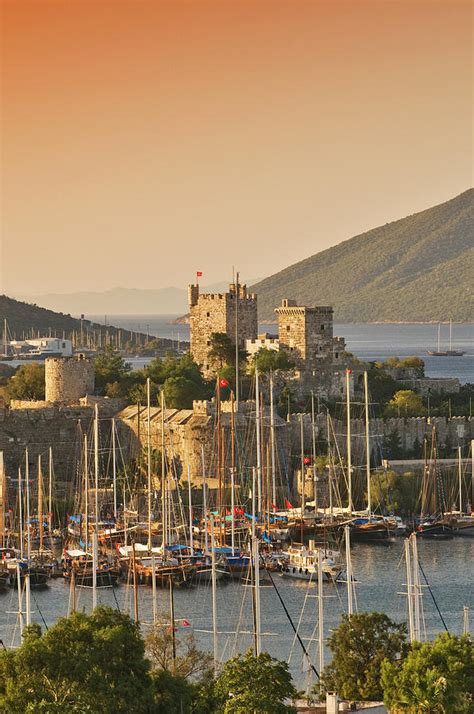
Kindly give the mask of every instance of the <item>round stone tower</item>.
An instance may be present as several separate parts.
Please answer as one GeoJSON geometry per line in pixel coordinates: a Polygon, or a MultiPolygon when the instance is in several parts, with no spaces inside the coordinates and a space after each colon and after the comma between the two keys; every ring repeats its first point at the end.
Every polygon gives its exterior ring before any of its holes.
{"type": "Polygon", "coordinates": [[[58,402],[70,404],[77,404],[81,397],[94,393],[95,380],[94,371],[94,364],[92,360],[86,358],[82,353],[74,357],[66,358],[54,357],[45,359],[45,397],[47,402],[58,402]]]}

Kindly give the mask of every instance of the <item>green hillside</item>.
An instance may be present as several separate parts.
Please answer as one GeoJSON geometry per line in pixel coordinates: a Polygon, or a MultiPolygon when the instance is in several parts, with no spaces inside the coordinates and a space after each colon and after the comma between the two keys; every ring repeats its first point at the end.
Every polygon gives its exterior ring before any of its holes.
{"type": "MultiPolygon", "coordinates": [[[[19,340],[34,336],[55,336],[71,338],[73,333],[80,334],[80,320],[65,314],[56,312],[31,304],[13,299],[4,295],[0,295],[0,334],[3,340],[3,321],[6,317],[8,327],[9,337],[19,340]]],[[[107,335],[113,341],[117,334],[117,328],[89,322],[85,320],[83,324],[84,331],[93,333],[98,343],[103,345],[107,343],[107,335]]],[[[145,344],[146,335],[121,329],[120,337],[122,345],[131,340],[135,344],[145,344]]],[[[158,341],[164,347],[172,347],[172,341],[163,338],[158,341]]]]}
{"type": "Polygon", "coordinates": [[[474,189],[470,189],[451,200],[413,215],[371,230],[295,264],[251,286],[258,295],[260,319],[274,319],[274,309],[285,296],[303,305],[328,304],[335,307],[335,319],[339,322],[400,321],[437,321],[451,318],[458,321],[474,321],[474,189]]]}

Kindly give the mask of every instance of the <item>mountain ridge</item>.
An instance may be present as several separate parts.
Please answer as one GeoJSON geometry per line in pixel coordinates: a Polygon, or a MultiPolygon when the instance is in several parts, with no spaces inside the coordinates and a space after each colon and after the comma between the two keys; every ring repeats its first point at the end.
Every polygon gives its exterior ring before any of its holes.
{"type": "Polygon", "coordinates": [[[472,291],[470,275],[474,270],[474,189],[469,189],[449,201],[367,231],[296,263],[251,286],[258,295],[260,320],[272,318],[274,309],[284,297],[297,300],[301,304],[332,304],[335,309],[335,320],[340,322],[413,321],[429,322],[451,318],[455,320],[468,321],[473,319],[472,291]]]}

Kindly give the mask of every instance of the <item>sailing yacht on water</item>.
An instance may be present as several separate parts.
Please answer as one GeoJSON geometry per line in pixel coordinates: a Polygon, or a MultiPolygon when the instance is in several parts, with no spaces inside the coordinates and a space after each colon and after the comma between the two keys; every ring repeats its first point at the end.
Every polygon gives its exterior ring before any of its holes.
{"type": "MultiPolygon", "coordinates": [[[[455,536],[469,536],[474,537],[474,514],[463,509],[463,481],[462,468],[461,447],[458,447],[458,510],[453,510],[444,513],[444,519],[447,524],[452,530],[455,536]]],[[[474,502],[474,440],[471,440],[471,456],[472,472],[471,487],[473,491],[472,497],[474,502]]]]}
{"type": "Polygon", "coordinates": [[[464,355],[466,353],[464,351],[456,350],[452,348],[452,320],[450,320],[449,325],[449,350],[441,350],[440,339],[440,332],[441,326],[438,322],[438,331],[437,350],[427,350],[427,354],[430,356],[445,357],[459,357],[464,355]]]}

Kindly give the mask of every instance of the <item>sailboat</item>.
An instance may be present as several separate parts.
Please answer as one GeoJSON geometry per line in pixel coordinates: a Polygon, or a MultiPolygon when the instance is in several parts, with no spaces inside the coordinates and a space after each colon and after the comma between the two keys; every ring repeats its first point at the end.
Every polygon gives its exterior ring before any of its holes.
{"type": "MultiPolygon", "coordinates": [[[[448,539],[453,537],[453,530],[445,521],[442,510],[438,506],[439,477],[437,467],[437,453],[436,428],[433,426],[430,464],[428,464],[426,448],[425,442],[425,463],[422,492],[421,514],[416,524],[415,531],[418,537],[434,539],[448,539]],[[432,473],[434,478],[431,478],[432,473]]],[[[439,501],[445,500],[441,492],[439,501]]]]}
{"type": "MultiPolygon", "coordinates": [[[[458,510],[453,510],[444,513],[444,519],[447,524],[452,530],[455,536],[469,536],[474,537],[474,514],[471,512],[466,512],[463,508],[462,477],[462,470],[461,447],[458,447],[458,510]]],[[[474,439],[471,443],[472,470],[474,474],[474,439]]],[[[474,475],[471,481],[474,487],[474,475]]]]}
{"type": "Polygon", "coordinates": [[[450,320],[449,325],[449,350],[441,350],[440,343],[440,330],[441,326],[438,323],[438,331],[437,350],[428,350],[427,354],[431,356],[446,357],[457,357],[462,356],[466,353],[463,351],[452,349],[452,320],[450,320]]]}
{"type": "Polygon", "coordinates": [[[351,533],[353,541],[374,542],[389,541],[393,536],[397,524],[382,516],[372,514],[371,491],[370,450],[370,429],[369,410],[368,387],[368,375],[365,370],[364,375],[365,416],[366,468],[367,492],[367,516],[362,514],[351,522],[351,533]]]}

